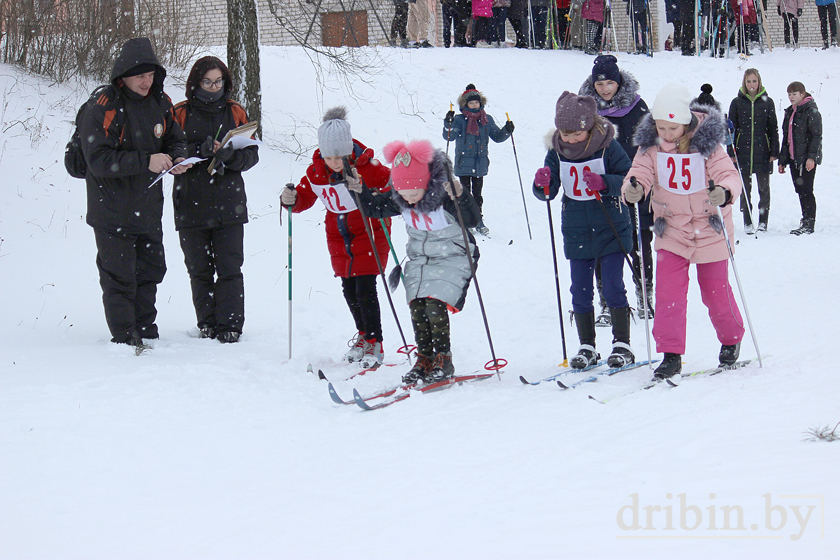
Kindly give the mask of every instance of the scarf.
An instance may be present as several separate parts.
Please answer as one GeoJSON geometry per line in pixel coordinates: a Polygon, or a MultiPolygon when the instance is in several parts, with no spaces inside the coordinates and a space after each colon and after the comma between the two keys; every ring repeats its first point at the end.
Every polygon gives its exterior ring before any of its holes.
{"type": "Polygon", "coordinates": [[[559,130],[555,131],[552,141],[553,148],[562,156],[568,160],[573,161],[578,161],[583,160],[598,151],[607,147],[613,139],[615,129],[609,122],[599,117],[591,130],[587,141],[574,144],[569,144],[562,141],[559,130]]]}
{"type": "Polygon", "coordinates": [[[625,107],[617,107],[617,106],[599,110],[597,111],[597,115],[608,118],[611,117],[618,118],[626,116],[636,105],[641,98],[640,95],[637,94],[631,104],[625,107]]]}
{"type": "Polygon", "coordinates": [[[461,110],[462,115],[467,119],[467,134],[478,136],[479,134],[479,125],[486,126],[488,122],[487,116],[483,108],[476,110],[465,108],[461,110]]]}
{"type": "Polygon", "coordinates": [[[793,111],[789,120],[788,127],[788,147],[791,161],[795,161],[794,140],[793,129],[794,123],[794,119],[797,109],[808,101],[813,99],[810,95],[802,100],[799,104],[793,107],[793,111]]]}

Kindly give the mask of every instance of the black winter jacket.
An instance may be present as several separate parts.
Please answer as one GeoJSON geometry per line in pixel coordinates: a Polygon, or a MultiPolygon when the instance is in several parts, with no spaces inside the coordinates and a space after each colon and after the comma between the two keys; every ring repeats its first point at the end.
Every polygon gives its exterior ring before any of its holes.
{"type": "Polygon", "coordinates": [[[742,172],[751,174],[755,173],[766,174],[772,172],[773,165],[768,158],[777,156],[779,152],[779,145],[778,126],[774,101],[766,93],[764,89],[753,99],[741,88],[736,98],[731,102],[728,115],[734,126],[734,135],[733,144],[728,147],[730,157],[737,156],[742,172]]]}
{"type": "Polygon", "coordinates": [[[157,153],[166,153],[173,159],[186,156],[186,144],[183,131],[174,118],[172,102],[163,91],[163,83],[166,73],[158,61],[147,38],[131,39],[124,45],[113,66],[110,87],[102,88],[98,98],[89,102],[78,123],[84,156],[88,167],[86,179],[87,195],[87,223],[93,227],[113,232],[130,233],[143,233],[160,230],[163,208],[162,180],[150,187],[157,174],[149,171],[150,155],[157,153]],[[120,77],[140,64],[153,64],[157,67],[151,92],[144,98],[125,87],[120,77]]]}
{"type": "Polygon", "coordinates": [[[806,98],[798,107],[793,119],[793,134],[794,156],[791,160],[788,144],[789,140],[789,124],[793,110],[792,105],[786,109],[782,127],[783,137],[782,143],[780,148],[778,164],[782,166],[790,164],[803,165],[808,158],[814,159],[816,164],[821,164],[822,156],[821,144],[822,138],[822,122],[821,115],[814,100],[806,98]]]}
{"type": "MultiPolygon", "coordinates": [[[[248,223],[246,194],[242,173],[255,166],[259,159],[257,146],[249,146],[235,151],[230,159],[224,162],[224,174],[209,175],[208,169],[212,159],[196,164],[184,173],[175,177],[173,195],[176,229],[207,228],[244,223],[248,223]]],[[[183,128],[187,138],[187,149],[190,156],[200,157],[199,148],[208,136],[221,140],[228,131],[248,122],[248,118],[243,107],[226,95],[214,103],[207,103],[193,96],[191,100],[179,103],[175,108],[176,119],[183,128]]]]}

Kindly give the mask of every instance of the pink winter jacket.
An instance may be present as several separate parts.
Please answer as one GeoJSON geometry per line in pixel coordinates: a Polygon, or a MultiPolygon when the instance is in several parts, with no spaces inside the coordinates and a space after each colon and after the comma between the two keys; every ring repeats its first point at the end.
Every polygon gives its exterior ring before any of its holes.
{"type": "Polygon", "coordinates": [[[473,0],[472,5],[472,17],[493,17],[492,6],[493,8],[493,0],[473,0]]]}
{"type": "MultiPolygon", "coordinates": [[[[622,195],[626,192],[632,176],[644,187],[646,196],[652,189],[651,204],[655,220],[663,217],[667,226],[661,237],[656,236],[654,249],[670,251],[694,263],[705,263],[726,260],[729,255],[724,235],[716,232],[709,221],[709,217],[717,214],[717,208],[709,202],[707,188],[684,196],[664,187],[672,177],[659,177],[657,163],[658,153],[677,153],[676,145],[659,141],[652,115],[648,114],[640,121],[634,136],[634,143],[640,147],[622,186],[622,195]]],[[[692,104],[692,112],[700,122],[691,133],[690,153],[700,153],[705,159],[704,185],[708,185],[709,180],[731,192],[730,202],[721,209],[725,225],[730,236],[735,235],[731,208],[739,199],[741,192],[741,182],[737,171],[721,143],[725,136],[726,125],[721,113],[715,109],[692,104]]],[[[676,178],[681,178],[678,171],[676,178]]]]}
{"type": "Polygon", "coordinates": [[[582,6],[581,13],[582,18],[586,20],[595,21],[603,23],[604,9],[604,0],[586,0],[582,6]]]}

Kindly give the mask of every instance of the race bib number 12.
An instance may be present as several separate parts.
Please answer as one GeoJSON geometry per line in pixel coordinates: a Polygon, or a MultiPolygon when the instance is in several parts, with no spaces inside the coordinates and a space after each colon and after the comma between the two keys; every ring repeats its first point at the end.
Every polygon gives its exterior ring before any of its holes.
{"type": "Polygon", "coordinates": [[[358,209],[345,183],[338,183],[331,185],[312,185],[313,190],[329,212],[339,214],[348,213],[358,209]]]}

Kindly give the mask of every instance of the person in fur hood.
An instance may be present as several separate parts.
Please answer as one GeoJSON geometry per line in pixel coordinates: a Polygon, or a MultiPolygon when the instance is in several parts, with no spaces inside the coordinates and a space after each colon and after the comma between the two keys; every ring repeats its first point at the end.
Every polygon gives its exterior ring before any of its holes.
{"type": "Polygon", "coordinates": [[[693,103],[688,89],[679,84],[668,84],[657,95],[650,115],[644,117],[636,130],[634,141],[639,148],[622,187],[622,193],[627,203],[636,203],[650,192],[654,216],[655,248],[657,252],[656,283],[656,305],[653,334],[659,352],[664,352],[664,359],[655,372],[655,379],[664,379],[681,373],[681,356],[685,353],[687,297],[690,265],[695,264],[702,297],[721,345],[719,360],[723,366],[736,362],[745,330],[728,278],[728,250],[723,228],[734,237],[732,206],[741,194],[741,179],[722,144],[727,131],[722,113],[712,106],[693,103]]]}
{"type": "Polygon", "coordinates": [[[548,151],[543,168],[536,172],[533,191],[539,200],[553,199],[563,190],[562,229],[565,256],[570,261],[572,304],[581,347],[569,362],[573,368],[582,369],[597,363],[593,282],[594,268],[600,260],[604,296],[610,311],[613,336],[612,351],[607,361],[611,367],[621,367],[635,361],[630,345],[630,310],[623,279],[624,255],[632,246],[632,230],[629,210],[620,200],[621,183],[631,163],[625,151],[614,138],[615,128],[605,119],[597,115],[593,97],[580,96],[565,91],[556,103],[555,130],[546,138],[548,151]]]}
{"type": "Polygon", "coordinates": [[[352,136],[345,106],[328,109],[318,130],[318,148],[313,155],[312,161],[296,188],[285,188],[281,194],[281,204],[296,214],[309,209],[320,199],[326,209],[325,224],[327,243],[334,275],[341,278],[344,297],[354,320],[356,332],[350,342],[351,349],[343,356],[347,362],[358,362],[363,368],[376,367],[382,363],[384,357],[379,303],[376,286],[377,276],[380,272],[373,251],[377,252],[383,268],[387,265],[388,249],[387,235],[390,230],[390,220],[369,221],[373,237],[373,248],[366,231],[365,222],[347,186],[349,178],[344,168],[348,166],[364,180],[366,188],[384,192],[389,189],[390,170],[374,158],[374,152],[352,136]]]}
{"type": "MultiPolygon", "coordinates": [[[[637,148],[632,141],[634,131],[643,116],[649,113],[648,106],[638,93],[639,85],[635,77],[631,73],[618,69],[616,57],[610,55],[601,55],[596,58],[591,72],[580,88],[578,95],[592,97],[596,101],[598,115],[607,119],[612,123],[616,131],[615,137],[630,159],[634,158],[637,148]]],[[[639,205],[642,239],[642,248],[646,285],[644,290],[641,284],[641,268],[637,236],[633,235],[633,251],[631,255],[633,266],[638,316],[643,319],[645,307],[649,318],[653,318],[653,285],[652,230],[653,222],[650,204],[650,197],[646,197],[639,205]],[[647,294],[647,303],[643,300],[647,294]]],[[[600,265],[596,265],[596,278],[601,310],[596,320],[597,326],[610,326],[610,318],[607,304],[603,296],[600,265]]],[[[634,230],[637,228],[635,208],[631,207],[631,218],[634,230]]]]}
{"type": "MultiPolygon", "coordinates": [[[[404,285],[411,314],[417,348],[416,363],[403,377],[405,383],[441,381],[454,375],[450,337],[448,311],[457,312],[463,308],[472,273],[464,245],[462,230],[457,218],[459,206],[465,228],[475,227],[480,219],[480,213],[473,197],[458,181],[448,182],[450,161],[443,151],[434,149],[429,141],[421,140],[407,143],[396,141],[385,146],[383,153],[387,162],[392,163],[391,180],[393,188],[390,193],[378,195],[358,183],[347,187],[360,193],[361,202],[368,217],[381,218],[402,215],[409,238],[406,249],[408,259],[404,271],[404,285]]],[[[467,231],[470,252],[476,265],[480,254],[473,236],[467,231]]]]}
{"type": "MultiPolygon", "coordinates": [[[[481,213],[483,206],[483,199],[482,195],[483,181],[489,170],[489,140],[500,143],[510,137],[514,129],[513,121],[507,121],[503,127],[497,127],[493,117],[485,113],[486,97],[476,89],[475,84],[468,84],[457,101],[461,113],[456,116],[452,109],[444,117],[443,140],[455,142],[455,155],[454,170],[464,188],[474,197],[481,213]]],[[[478,232],[485,235],[489,233],[489,229],[484,225],[483,215],[477,227],[478,232]]]]}

